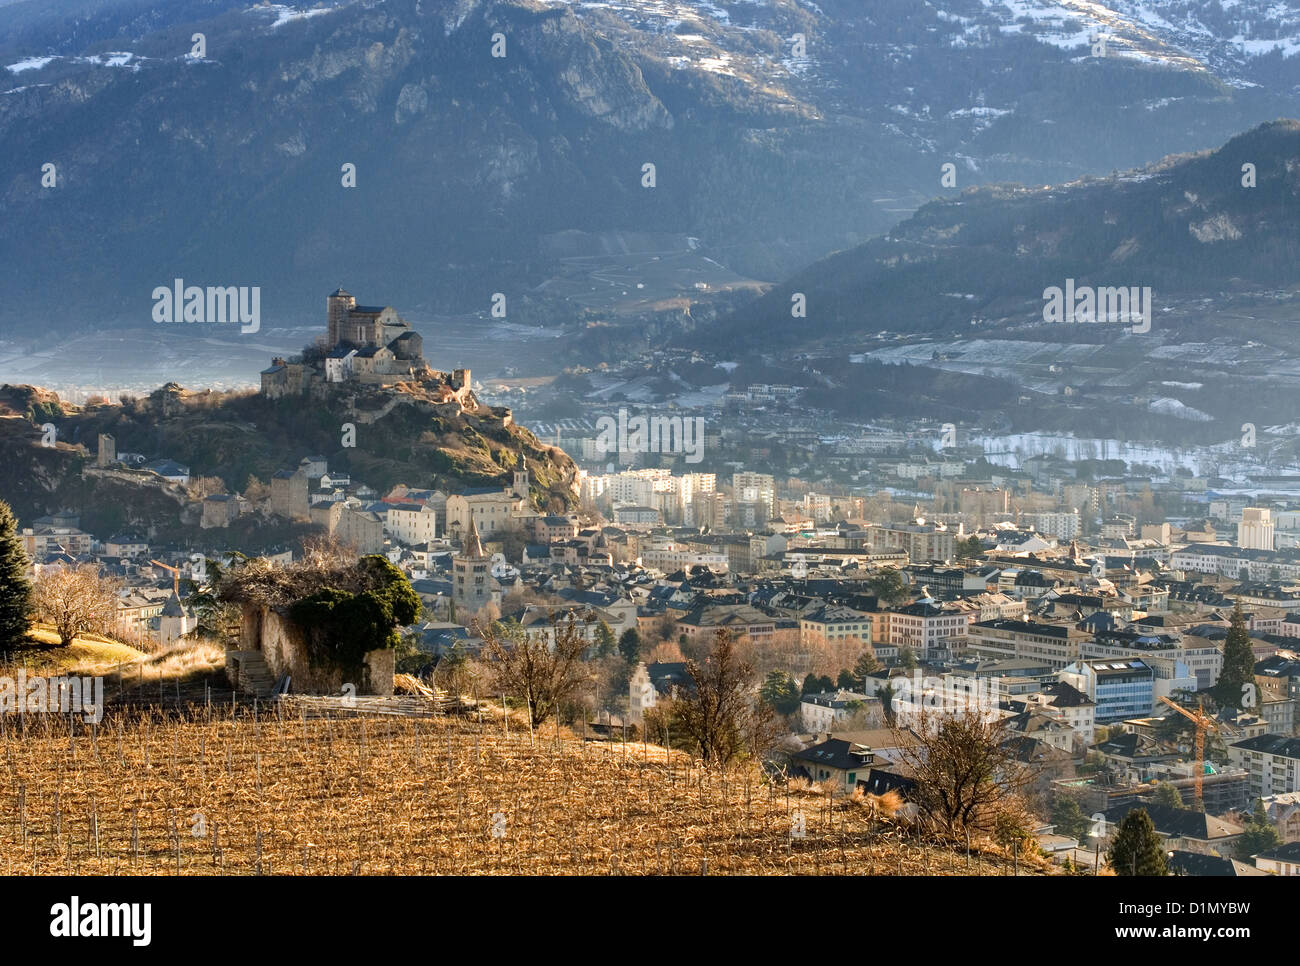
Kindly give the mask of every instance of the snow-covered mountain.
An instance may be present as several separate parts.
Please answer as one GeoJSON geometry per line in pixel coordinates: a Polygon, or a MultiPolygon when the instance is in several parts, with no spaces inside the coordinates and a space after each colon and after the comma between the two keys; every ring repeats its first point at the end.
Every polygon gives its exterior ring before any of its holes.
{"type": "MultiPolygon", "coordinates": [[[[667,248],[690,252],[730,279],[777,281],[816,259],[887,230],[927,200],[985,182],[1057,183],[1218,144],[1255,123],[1300,113],[1300,5],[1239,0],[1116,0],[1108,5],[1069,0],[335,0],[312,5],[219,0],[18,0],[0,8],[0,214],[6,221],[0,255],[9,267],[0,329],[39,310],[61,319],[133,318],[160,275],[262,281],[273,309],[287,313],[354,272],[366,273],[395,302],[470,311],[508,283],[540,304],[557,291],[587,293],[599,311],[599,284],[570,278],[574,257],[667,248]],[[340,189],[339,167],[358,164],[358,188],[340,189]],[[646,163],[657,166],[654,191],[641,185],[646,163]],[[47,163],[57,166],[58,187],[41,185],[47,163]]],[[[684,274],[664,291],[693,299],[714,280],[684,274]]]]}

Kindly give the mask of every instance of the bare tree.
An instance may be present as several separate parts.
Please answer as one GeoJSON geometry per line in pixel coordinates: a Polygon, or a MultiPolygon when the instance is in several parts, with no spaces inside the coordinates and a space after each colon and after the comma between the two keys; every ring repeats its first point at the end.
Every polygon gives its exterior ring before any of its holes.
{"type": "Polygon", "coordinates": [[[186,489],[187,495],[194,500],[203,500],[208,496],[226,493],[226,487],[224,482],[220,477],[204,476],[192,478],[186,489]]]}
{"type": "Polygon", "coordinates": [[[1016,759],[1008,748],[1009,737],[1002,721],[978,710],[967,709],[955,712],[925,710],[908,715],[910,727],[906,732],[895,731],[897,744],[902,749],[900,762],[917,782],[910,795],[922,814],[941,832],[952,835],[968,831],[1005,836],[1007,823],[1022,824],[1028,814],[1023,794],[1034,779],[1034,770],[1016,759]]]}
{"type": "Polygon", "coordinates": [[[694,686],[693,693],[682,694],[673,702],[671,712],[673,719],[697,747],[701,758],[711,766],[724,767],[731,759],[744,752],[757,756],[767,749],[776,734],[775,714],[757,698],[757,674],[752,665],[740,657],[733,634],[723,627],[715,632],[712,650],[702,664],[687,660],[687,671],[694,686]]]}
{"type": "Polygon", "coordinates": [[[249,475],[243,495],[250,503],[258,504],[269,498],[270,494],[270,487],[254,475],[249,475]]]}
{"type": "Polygon", "coordinates": [[[581,630],[577,614],[570,612],[564,619],[551,618],[551,634],[526,634],[518,624],[502,625],[498,623],[485,626],[476,621],[475,628],[484,641],[483,652],[491,672],[494,690],[526,702],[534,728],[558,712],[561,704],[570,701],[590,677],[589,669],[582,663],[582,657],[589,644],[581,630]]]}
{"type": "Polygon", "coordinates": [[[34,584],[34,605],[38,619],[53,624],[63,646],[70,645],[81,632],[110,632],[116,619],[117,605],[113,582],[101,577],[96,566],[85,564],[74,568],[62,567],[42,572],[34,584]]]}

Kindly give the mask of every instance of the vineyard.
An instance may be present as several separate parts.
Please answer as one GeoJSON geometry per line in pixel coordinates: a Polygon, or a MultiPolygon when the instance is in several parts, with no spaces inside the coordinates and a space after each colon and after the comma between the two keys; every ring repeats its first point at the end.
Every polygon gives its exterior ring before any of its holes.
{"type": "Polygon", "coordinates": [[[944,875],[1040,873],[1041,861],[1012,858],[991,845],[961,850],[920,843],[884,816],[871,798],[832,797],[817,786],[769,781],[754,767],[711,773],[682,753],[630,742],[589,741],[563,728],[534,734],[501,713],[443,717],[291,717],[283,708],[191,706],[182,711],[112,710],[98,726],[60,714],[1,715],[0,870],[9,874],[218,875],[481,874],[869,874],[944,875]]]}

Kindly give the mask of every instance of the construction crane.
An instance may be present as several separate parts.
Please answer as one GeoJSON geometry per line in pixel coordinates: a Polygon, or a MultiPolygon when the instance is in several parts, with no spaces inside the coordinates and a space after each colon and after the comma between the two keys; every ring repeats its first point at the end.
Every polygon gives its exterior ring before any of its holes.
{"type": "Polygon", "coordinates": [[[173,577],[174,592],[179,599],[179,578],[180,568],[169,566],[159,561],[150,559],[150,563],[163,569],[171,572],[173,577]]]}
{"type": "Polygon", "coordinates": [[[1219,725],[1215,720],[1199,709],[1194,713],[1182,707],[1168,698],[1161,696],[1159,700],[1190,720],[1195,724],[1195,749],[1196,759],[1193,777],[1195,798],[1197,807],[1203,810],[1203,800],[1204,754],[1206,731],[1219,731],[1219,725]]]}

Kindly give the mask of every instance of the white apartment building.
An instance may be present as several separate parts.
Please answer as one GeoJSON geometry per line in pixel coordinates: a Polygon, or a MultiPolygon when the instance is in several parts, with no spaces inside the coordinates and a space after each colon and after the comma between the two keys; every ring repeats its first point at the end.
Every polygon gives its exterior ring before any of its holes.
{"type": "Polygon", "coordinates": [[[1242,548],[1273,551],[1275,524],[1271,516],[1271,511],[1266,508],[1247,508],[1242,509],[1242,517],[1237,527],[1237,545],[1242,548]]]}
{"type": "Polygon", "coordinates": [[[1038,533],[1065,541],[1077,539],[1081,531],[1079,512],[1073,512],[1049,512],[1027,513],[1022,515],[1021,522],[1038,533]]]}
{"type": "Polygon", "coordinates": [[[423,504],[405,503],[390,506],[386,514],[385,529],[392,538],[402,543],[410,545],[422,545],[437,538],[437,514],[433,508],[423,504]]]}
{"type": "Polygon", "coordinates": [[[1227,748],[1231,765],[1246,769],[1250,777],[1250,793],[1253,798],[1300,791],[1300,738],[1273,734],[1263,734],[1234,743],[1227,748]]]}

